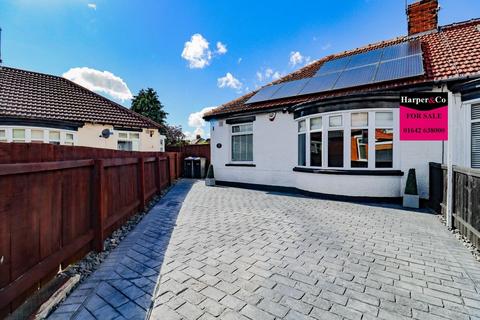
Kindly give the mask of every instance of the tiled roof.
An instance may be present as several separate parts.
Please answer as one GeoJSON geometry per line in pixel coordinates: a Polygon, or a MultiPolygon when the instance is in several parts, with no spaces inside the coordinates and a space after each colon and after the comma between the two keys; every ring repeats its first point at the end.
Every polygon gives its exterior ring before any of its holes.
{"type": "Polygon", "coordinates": [[[270,101],[247,104],[245,102],[259,90],[254,91],[222,105],[206,114],[206,118],[221,115],[266,109],[274,107],[285,106],[304,102],[315,101],[327,98],[372,91],[393,89],[401,87],[435,81],[439,81],[465,77],[480,77],[480,18],[468,21],[440,27],[434,31],[412,36],[404,36],[333,55],[328,56],[314,62],[286,76],[267,85],[275,84],[314,76],[316,72],[325,62],[346,56],[368,51],[395,44],[408,40],[419,39],[422,45],[424,59],[425,75],[413,78],[374,84],[361,87],[351,88],[303,96],[299,96],[270,101]]]}
{"type": "Polygon", "coordinates": [[[0,117],[19,118],[54,121],[69,121],[74,122],[108,124],[123,127],[144,128],[160,128],[159,124],[116,103],[66,79],[61,77],[6,67],[0,67],[0,117]]]}

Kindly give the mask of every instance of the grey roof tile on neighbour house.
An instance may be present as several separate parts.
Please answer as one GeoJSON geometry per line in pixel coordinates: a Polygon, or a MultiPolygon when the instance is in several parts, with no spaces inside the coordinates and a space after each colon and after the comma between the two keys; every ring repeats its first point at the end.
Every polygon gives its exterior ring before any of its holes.
{"type": "Polygon", "coordinates": [[[107,124],[120,127],[137,128],[161,128],[159,124],[116,103],[62,77],[28,71],[7,67],[0,67],[0,118],[6,118],[47,121],[89,123],[107,124]]]}
{"type": "Polygon", "coordinates": [[[303,103],[312,102],[328,98],[339,97],[359,93],[364,93],[385,90],[394,90],[399,88],[428,83],[459,79],[480,77],[480,19],[474,19],[464,22],[443,26],[433,31],[411,36],[404,36],[333,55],[328,56],[314,62],[267,85],[268,86],[290,81],[313,77],[325,62],[344,57],[385,47],[409,40],[420,40],[423,52],[423,59],[425,74],[420,76],[338,90],[313,94],[291,97],[270,101],[251,103],[246,103],[258,90],[254,91],[222,105],[211,111],[205,115],[206,120],[213,117],[226,116],[246,112],[251,112],[303,103]]]}

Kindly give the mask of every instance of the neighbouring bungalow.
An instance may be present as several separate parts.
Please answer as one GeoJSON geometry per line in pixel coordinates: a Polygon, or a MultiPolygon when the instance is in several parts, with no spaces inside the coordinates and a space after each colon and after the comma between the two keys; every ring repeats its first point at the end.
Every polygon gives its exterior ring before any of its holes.
{"type": "MultiPolygon", "coordinates": [[[[420,198],[429,199],[429,162],[435,162],[447,165],[450,171],[453,165],[469,168],[480,168],[480,18],[438,27],[438,0],[422,0],[408,5],[408,35],[322,58],[257,90],[218,107],[203,117],[210,122],[211,144],[211,161],[215,170],[215,178],[220,184],[279,189],[284,187],[322,195],[340,197],[395,200],[403,196],[408,170],[415,168],[420,198]],[[403,95],[416,96],[422,93],[448,101],[448,126],[439,129],[445,134],[444,138],[433,137],[408,139],[401,138],[401,114],[400,100],[403,95]]],[[[409,134],[407,127],[402,133],[409,134]]]]}
{"type": "Polygon", "coordinates": [[[7,67],[0,67],[0,142],[29,143],[47,143],[61,145],[70,145],[133,151],[164,151],[166,137],[160,134],[161,125],[112,101],[66,79],[61,77],[7,67]]]}

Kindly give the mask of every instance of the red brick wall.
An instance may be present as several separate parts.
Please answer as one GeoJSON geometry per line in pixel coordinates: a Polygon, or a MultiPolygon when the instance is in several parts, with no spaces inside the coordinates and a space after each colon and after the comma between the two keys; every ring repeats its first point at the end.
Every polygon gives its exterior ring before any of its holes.
{"type": "Polygon", "coordinates": [[[422,0],[409,5],[407,10],[408,18],[408,34],[410,35],[436,29],[438,25],[438,0],[422,0]]]}

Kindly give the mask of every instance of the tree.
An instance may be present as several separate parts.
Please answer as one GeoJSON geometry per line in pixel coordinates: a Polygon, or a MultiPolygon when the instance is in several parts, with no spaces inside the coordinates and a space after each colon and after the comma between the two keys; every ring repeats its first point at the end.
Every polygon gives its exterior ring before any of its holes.
{"type": "MultiPolygon", "coordinates": [[[[133,97],[131,105],[131,110],[136,112],[146,117],[147,117],[165,127],[167,126],[166,122],[166,118],[168,113],[163,110],[164,107],[160,101],[157,92],[151,88],[145,89],[141,89],[137,95],[133,97]]],[[[161,129],[160,131],[163,133],[162,131],[166,131],[161,129]]]]}
{"type": "Polygon", "coordinates": [[[185,140],[185,136],[182,131],[182,126],[166,125],[165,128],[166,144],[169,145],[183,145],[188,143],[185,140]]]}

